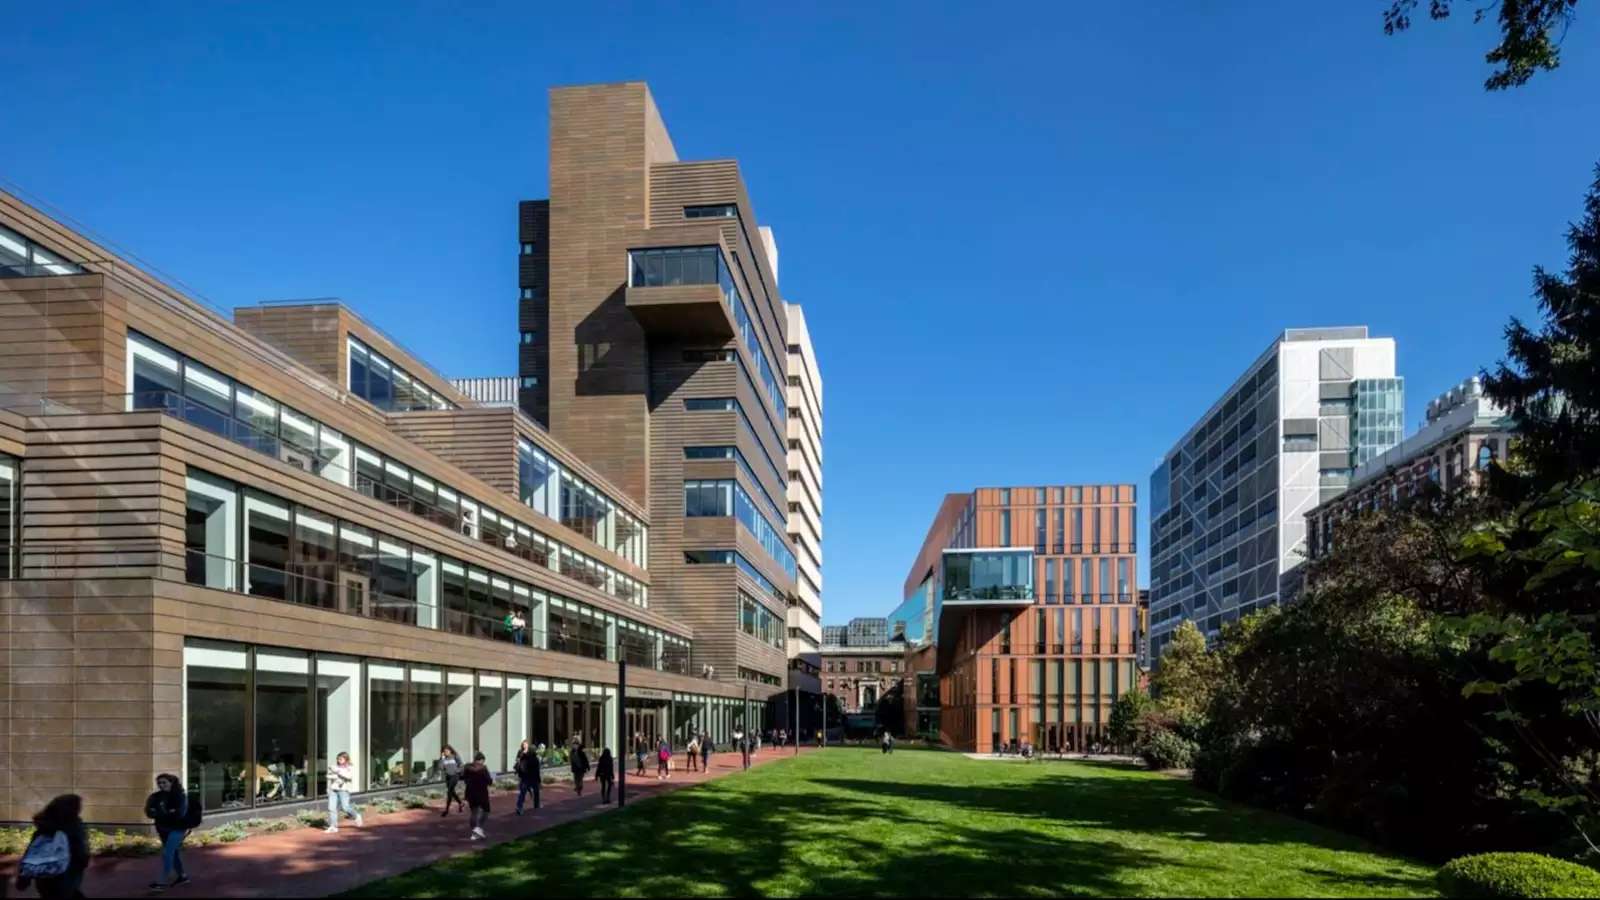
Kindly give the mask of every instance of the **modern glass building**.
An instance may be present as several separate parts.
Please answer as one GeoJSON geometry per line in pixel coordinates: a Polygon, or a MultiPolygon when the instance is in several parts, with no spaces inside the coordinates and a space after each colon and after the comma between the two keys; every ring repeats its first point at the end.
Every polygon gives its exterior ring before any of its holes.
{"type": "Polygon", "coordinates": [[[1395,375],[1394,339],[1370,337],[1363,327],[1285,330],[1178,440],[1151,476],[1151,535],[1150,636],[1152,657],[1157,658],[1179,622],[1189,618],[1212,636],[1226,623],[1259,608],[1292,599],[1299,583],[1297,569],[1307,556],[1306,514],[1323,500],[1343,492],[1357,466],[1400,441],[1404,384],[1395,375]]]}
{"type": "MultiPolygon", "coordinates": [[[[785,613],[796,573],[782,505],[782,377],[761,380],[760,406],[724,367],[721,384],[676,400],[686,444],[664,461],[645,433],[619,432],[581,454],[502,396],[478,400],[340,302],[295,300],[217,311],[29,204],[0,192],[0,601],[10,645],[0,662],[5,737],[14,748],[48,734],[46,753],[11,753],[0,789],[0,819],[25,821],[56,793],[80,793],[91,822],[144,826],[143,802],[157,772],[181,772],[210,819],[323,798],[330,759],[348,751],[356,762],[358,793],[435,782],[443,743],[504,772],[521,740],[617,747],[624,731],[679,741],[702,729],[725,745],[736,725],[755,726],[785,672],[785,613]],[[676,534],[663,542],[653,512],[669,509],[676,534]],[[656,570],[666,543],[676,576],[664,586],[656,570]],[[716,413],[694,411],[688,400],[717,401],[716,413]],[[718,424],[699,432],[685,422],[698,415],[718,424]],[[626,698],[617,680],[620,662],[629,665],[626,698]]],[[[615,376],[608,352],[567,330],[574,343],[551,348],[554,368],[582,357],[584,384],[615,376]]],[[[655,329],[696,328],[700,310],[664,302],[647,315],[655,329]]],[[[577,409],[560,393],[549,401],[562,428],[581,430],[584,416],[609,417],[605,404],[577,409]]],[[[625,220],[600,199],[575,191],[571,199],[607,229],[625,220]]],[[[559,284],[594,269],[562,253],[560,242],[547,268],[559,284]]],[[[627,247],[617,250],[610,295],[629,280],[627,247]]],[[[762,306],[763,323],[781,367],[781,327],[762,306]]]]}
{"type": "Polygon", "coordinates": [[[1061,485],[978,489],[945,497],[903,585],[903,602],[890,617],[891,628],[902,628],[909,645],[908,660],[919,660],[913,710],[917,731],[937,731],[949,745],[982,753],[1029,740],[1041,749],[1079,749],[1101,740],[1112,702],[1137,683],[1138,618],[1136,592],[1135,488],[1131,485],[1061,485]],[[928,703],[937,687],[937,710],[928,703]]]}

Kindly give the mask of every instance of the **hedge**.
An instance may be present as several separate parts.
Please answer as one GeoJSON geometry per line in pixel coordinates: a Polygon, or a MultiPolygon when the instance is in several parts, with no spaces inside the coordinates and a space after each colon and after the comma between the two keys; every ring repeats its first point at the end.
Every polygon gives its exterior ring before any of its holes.
{"type": "Polygon", "coordinates": [[[1600,872],[1578,864],[1534,853],[1489,853],[1458,858],[1439,869],[1436,880],[1442,893],[1449,897],[1472,898],[1587,898],[1600,897],[1600,872]]]}

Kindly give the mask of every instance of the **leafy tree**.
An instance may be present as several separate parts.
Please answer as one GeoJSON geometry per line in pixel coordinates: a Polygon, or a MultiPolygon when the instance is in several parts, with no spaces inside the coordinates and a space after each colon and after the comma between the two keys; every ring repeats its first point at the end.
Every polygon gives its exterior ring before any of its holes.
{"type": "Polygon", "coordinates": [[[1117,698],[1113,704],[1108,720],[1108,733],[1113,744],[1122,748],[1134,748],[1139,740],[1139,723],[1142,716],[1156,708],[1156,702],[1141,688],[1136,687],[1117,698]]]}
{"type": "Polygon", "coordinates": [[[1221,673],[1217,657],[1207,652],[1204,636],[1192,621],[1184,620],[1174,632],[1172,639],[1163,651],[1158,664],[1151,678],[1152,692],[1165,712],[1180,720],[1196,720],[1203,716],[1217,686],[1221,673]]]}
{"type": "Polygon", "coordinates": [[[1600,470],[1600,167],[1595,167],[1595,179],[1585,199],[1583,218],[1569,226],[1567,237],[1570,254],[1565,276],[1555,275],[1538,266],[1534,271],[1534,290],[1544,322],[1537,332],[1513,317],[1505,331],[1510,362],[1503,361],[1485,379],[1487,394],[1508,409],[1516,421],[1524,487],[1546,488],[1580,475],[1600,470]]]}
{"type": "MultiPolygon", "coordinates": [[[[1491,0],[1473,11],[1474,22],[1482,22],[1497,6],[1501,40],[1485,57],[1487,62],[1500,67],[1484,82],[1486,90],[1499,90],[1524,84],[1538,71],[1556,69],[1560,62],[1560,42],[1575,17],[1577,0],[1491,0]]],[[[1421,0],[1390,0],[1390,5],[1384,14],[1384,32],[1391,35],[1408,29],[1421,0]]],[[[1431,19],[1442,20],[1451,16],[1456,0],[1428,0],[1427,14],[1431,19]]]]}

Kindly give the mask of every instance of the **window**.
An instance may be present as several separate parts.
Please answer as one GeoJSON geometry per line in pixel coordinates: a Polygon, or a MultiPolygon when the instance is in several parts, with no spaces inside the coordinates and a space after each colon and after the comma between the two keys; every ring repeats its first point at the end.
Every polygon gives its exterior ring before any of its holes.
{"type": "Polygon", "coordinates": [[[533,345],[537,340],[537,331],[522,331],[520,334],[520,343],[523,345],[533,345]]]}
{"type": "Polygon", "coordinates": [[[712,205],[690,206],[684,207],[683,213],[686,219],[709,218],[738,218],[738,212],[736,206],[732,204],[723,204],[721,205],[712,205]]]}
{"type": "Polygon", "coordinates": [[[1011,516],[1009,508],[1001,511],[1000,516],[999,541],[999,545],[1004,547],[1011,545],[1011,516]]]}
{"type": "Polygon", "coordinates": [[[192,796],[197,795],[205,811],[241,808],[251,804],[254,767],[246,767],[247,701],[248,651],[242,646],[193,640],[184,646],[186,723],[186,777],[192,796]]]}
{"type": "Polygon", "coordinates": [[[318,745],[313,762],[316,782],[315,791],[318,796],[327,796],[327,771],[340,753],[348,753],[356,766],[356,782],[351,789],[356,792],[364,789],[360,762],[363,758],[362,735],[364,722],[360,691],[361,665],[357,659],[319,654],[316,659],[315,694],[318,745]]]}
{"type": "Polygon", "coordinates": [[[720,349],[687,349],[683,351],[683,361],[697,363],[719,361],[733,361],[735,357],[735,350],[731,348],[724,348],[720,349]]]}
{"type": "Polygon", "coordinates": [[[254,653],[254,719],[257,787],[255,793],[256,805],[302,800],[309,797],[311,773],[306,761],[310,742],[309,726],[311,709],[309,689],[310,659],[304,652],[261,648],[254,653]]]}
{"type": "Polygon", "coordinates": [[[519,380],[519,386],[523,389],[532,389],[538,387],[539,381],[538,376],[522,376],[519,380]]]}
{"type": "Polygon", "coordinates": [[[520,295],[520,299],[536,299],[535,289],[530,287],[522,287],[520,295]]]}
{"type": "Polygon", "coordinates": [[[202,473],[191,472],[186,479],[186,580],[190,583],[225,590],[235,590],[235,561],[239,558],[236,545],[237,491],[232,484],[202,473]]]}
{"type": "Polygon", "coordinates": [[[28,277],[73,274],[81,274],[84,270],[79,266],[69,262],[63,257],[11,229],[0,225],[0,277],[28,277]]]}
{"type": "Polygon", "coordinates": [[[1011,501],[1011,492],[1009,488],[1000,488],[1000,499],[999,501],[1001,505],[1010,505],[1011,501]]]}
{"type": "Polygon", "coordinates": [[[409,411],[458,408],[456,404],[427,387],[425,383],[355,338],[347,336],[348,389],[353,394],[366,400],[381,409],[392,411],[409,411]]]}
{"type": "Polygon", "coordinates": [[[522,242],[520,246],[520,255],[526,256],[534,254],[535,250],[535,244],[532,242],[522,242]]]}
{"type": "Polygon", "coordinates": [[[689,411],[731,411],[735,409],[735,399],[730,397],[723,398],[688,398],[684,400],[685,409],[689,411]]]}

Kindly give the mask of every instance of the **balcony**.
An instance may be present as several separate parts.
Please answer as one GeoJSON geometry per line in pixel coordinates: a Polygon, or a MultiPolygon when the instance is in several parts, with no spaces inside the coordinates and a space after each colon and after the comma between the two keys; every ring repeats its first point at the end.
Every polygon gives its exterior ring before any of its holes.
{"type": "Polygon", "coordinates": [[[654,337],[697,340],[718,343],[732,339],[737,332],[732,306],[740,300],[719,247],[707,247],[634,249],[630,251],[630,277],[624,300],[625,305],[648,334],[654,337]]]}

